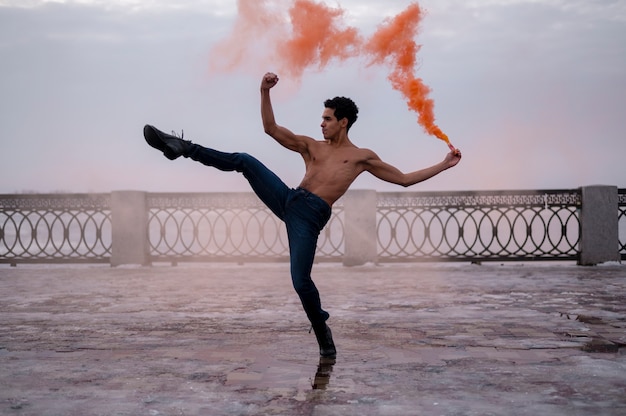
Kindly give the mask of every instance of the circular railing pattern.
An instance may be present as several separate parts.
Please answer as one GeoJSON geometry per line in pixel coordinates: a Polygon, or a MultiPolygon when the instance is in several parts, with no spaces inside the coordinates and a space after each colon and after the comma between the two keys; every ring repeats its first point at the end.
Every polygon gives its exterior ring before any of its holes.
{"type": "MultiPolygon", "coordinates": [[[[236,194],[182,194],[178,196],[174,194],[155,194],[149,197],[148,205],[150,210],[148,224],[151,258],[155,261],[163,260],[168,261],[185,258],[234,260],[239,259],[288,259],[289,253],[286,231],[283,223],[251,193],[236,194]]],[[[341,259],[343,251],[343,225],[340,215],[343,210],[340,204],[333,209],[333,214],[318,240],[317,260],[341,259]]]]}
{"type": "Polygon", "coordinates": [[[579,190],[550,190],[546,191],[502,191],[462,192],[380,193],[377,210],[378,255],[381,261],[515,259],[575,259],[580,238],[580,227],[579,214],[581,199],[579,190]]]}
{"type": "Polygon", "coordinates": [[[286,234],[280,222],[268,210],[253,208],[218,209],[206,208],[151,209],[149,219],[150,246],[153,256],[200,256],[217,257],[221,256],[236,257],[244,256],[259,257],[272,257],[284,255],[287,251],[286,234]]]}
{"type": "Polygon", "coordinates": [[[378,253],[380,261],[416,258],[429,259],[483,259],[496,258],[500,259],[513,258],[574,258],[577,254],[577,247],[579,239],[579,222],[576,208],[568,206],[555,207],[479,207],[422,208],[414,207],[379,207],[377,232],[378,240],[378,253]]]}
{"type": "Polygon", "coordinates": [[[108,195],[26,195],[3,201],[3,208],[0,212],[0,258],[2,262],[27,261],[48,261],[61,260],[71,262],[107,262],[111,254],[111,221],[108,195]]]}

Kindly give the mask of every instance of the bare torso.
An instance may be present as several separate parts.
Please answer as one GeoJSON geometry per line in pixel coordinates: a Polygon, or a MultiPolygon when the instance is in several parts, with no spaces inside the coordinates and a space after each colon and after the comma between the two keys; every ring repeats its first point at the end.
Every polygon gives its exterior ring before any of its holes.
{"type": "Polygon", "coordinates": [[[302,154],[306,170],[300,186],[315,194],[332,206],[347,190],[352,183],[365,169],[364,164],[372,151],[356,147],[350,142],[337,146],[328,141],[311,141],[306,152],[302,154]]]}

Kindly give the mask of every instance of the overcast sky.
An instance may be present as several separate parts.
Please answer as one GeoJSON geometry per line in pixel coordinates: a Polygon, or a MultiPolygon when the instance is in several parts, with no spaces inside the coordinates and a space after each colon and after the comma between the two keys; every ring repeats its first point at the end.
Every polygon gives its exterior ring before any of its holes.
{"type": "MultiPolygon", "coordinates": [[[[247,182],[237,174],[219,172],[186,159],[169,161],[145,143],[141,131],[146,122],[168,132],[184,130],[185,138],[225,151],[247,151],[262,160],[292,186],[297,186],[304,170],[300,156],[283,148],[263,133],[259,111],[259,83],[264,72],[278,70],[269,62],[251,57],[242,67],[217,73],[208,69],[221,58],[212,51],[214,46],[231,34],[238,12],[235,0],[84,0],[80,1],[0,0],[0,193],[29,192],[107,192],[115,190],[178,191],[248,191],[247,182]]],[[[418,3],[427,12],[415,41],[421,45],[416,73],[432,90],[437,123],[465,156],[459,166],[408,190],[461,190],[570,188],[598,184],[626,187],[626,1],[620,0],[423,0],[418,3]]],[[[277,121],[295,132],[321,139],[320,124],[324,100],[339,95],[352,97],[360,107],[359,119],[350,132],[352,142],[374,150],[386,161],[407,172],[439,162],[448,150],[443,142],[424,133],[401,95],[387,82],[388,67],[367,66],[357,59],[306,70],[298,84],[284,75],[272,92],[277,121]]],[[[404,10],[412,2],[395,0],[345,0],[325,2],[343,9],[346,24],[357,28],[365,35],[372,34],[383,20],[404,10]]],[[[404,189],[383,183],[364,173],[353,187],[387,191],[404,189]]],[[[250,46],[258,56],[264,56],[263,42],[250,46]]]]}

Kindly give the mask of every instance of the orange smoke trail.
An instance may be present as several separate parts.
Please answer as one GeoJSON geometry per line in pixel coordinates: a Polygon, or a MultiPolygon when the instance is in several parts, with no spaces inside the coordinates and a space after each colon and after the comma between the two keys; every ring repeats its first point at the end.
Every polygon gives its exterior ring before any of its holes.
{"type": "Polygon", "coordinates": [[[338,8],[334,9],[308,0],[296,0],[294,4],[289,11],[290,18],[293,29],[293,37],[282,42],[278,46],[280,53],[280,59],[288,73],[299,78],[307,67],[317,65],[319,69],[323,69],[332,59],[344,60],[358,55],[361,40],[357,29],[349,27],[342,30],[343,9],[338,8]]]}
{"type": "Polygon", "coordinates": [[[233,31],[229,38],[223,40],[214,47],[211,54],[212,69],[229,71],[237,67],[247,66],[258,68],[260,60],[277,67],[277,73],[286,73],[298,83],[307,68],[314,67],[321,71],[333,58],[342,61],[365,54],[370,60],[370,64],[390,64],[392,69],[388,77],[393,88],[398,91],[406,98],[409,109],[418,113],[418,122],[426,132],[444,141],[454,150],[448,138],[435,123],[434,102],[429,96],[431,90],[422,80],[414,75],[416,55],[420,48],[414,41],[423,13],[417,3],[412,3],[405,11],[383,23],[370,39],[364,41],[357,29],[344,25],[344,9],[332,8],[311,0],[238,0],[238,14],[233,31]],[[282,12],[285,4],[292,4],[288,11],[290,27],[282,12]],[[266,40],[267,48],[257,46],[261,40],[266,40]]]}
{"type": "Polygon", "coordinates": [[[422,15],[422,11],[417,3],[413,3],[403,12],[381,25],[365,46],[365,51],[372,56],[372,63],[380,64],[391,61],[392,71],[388,77],[394,89],[400,91],[407,100],[408,108],[418,113],[418,121],[427,133],[435,136],[448,144],[452,148],[448,138],[435,123],[434,108],[434,102],[429,96],[431,90],[422,80],[414,75],[414,70],[416,63],[416,55],[420,48],[414,41],[422,15]]]}
{"type": "Polygon", "coordinates": [[[290,28],[281,11],[287,10],[286,4],[293,2],[285,0],[237,0],[238,14],[231,34],[213,47],[210,60],[210,70],[227,72],[239,67],[251,66],[256,67],[263,61],[265,65],[278,66],[277,72],[287,74],[298,82],[307,68],[317,66],[320,71],[333,59],[342,61],[358,55],[362,41],[357,29],[345,26],[343,22],[344,11],[340,8],[331,8],[310,0],[296,0],[288,9],[290,28]],[[267,47],[260,45],[264,40],[267,47]]]}

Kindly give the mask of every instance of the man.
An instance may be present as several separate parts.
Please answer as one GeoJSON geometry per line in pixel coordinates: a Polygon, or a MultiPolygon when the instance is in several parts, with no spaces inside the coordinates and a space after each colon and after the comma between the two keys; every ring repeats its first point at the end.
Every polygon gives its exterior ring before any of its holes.
{"type": "Polygon", "coordinates": [[[298,188],[292,189],[254,157],[244,153],[225,153],[204,147],[165,133],[148,124],[144,128],[144,137],[151,146],[163,152],[166,157],[172,160],[183,156],[220,170],[241,172],[249,182],[253,190],[275,215],[285,222],[288,236],[292,282],[314,331],[319,345],[321,357],[336,358],[336,350],[330,329],[326,323],[330,315],[322,309],[319,293],[311,277],[318,235],[331,216],[331,207],[346,191],[359,174],[366,171],[385,181],[406,187],[424,181],[457,164],[461,158],[461,154],[457,149],[448,153],[442,162],[427,168],[408,173],[404,173],[383,161],[371,150],[358,148],[348,139],[348,131],[357,118],[358,109],[352,100],[344,97],[336,97],[325,102],[321,126],[324,140],[318,141],[306,136],[298,135],[276,123],[270,97],[270,91],[279,81],[277,74],[266,73],[261,80],[261,114],[265,132],[283,146],[300,154],[304,160],[306,172],[298,188]]]}

